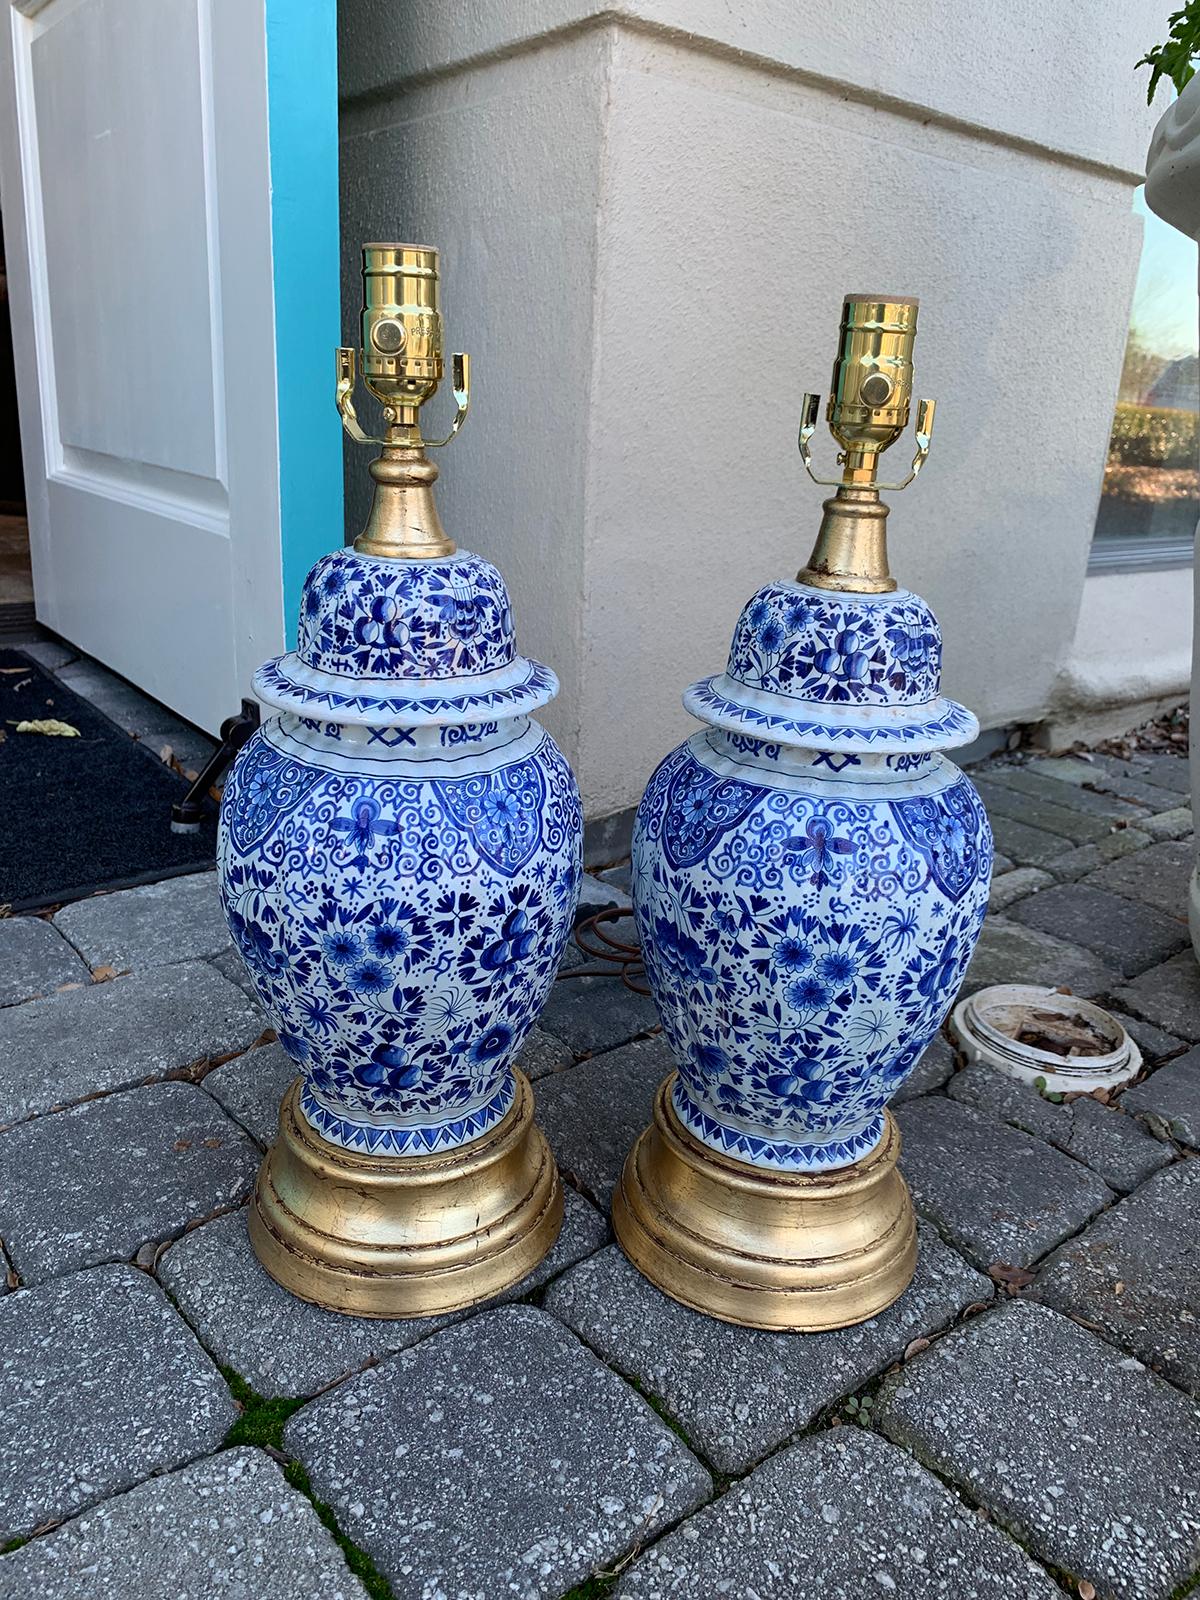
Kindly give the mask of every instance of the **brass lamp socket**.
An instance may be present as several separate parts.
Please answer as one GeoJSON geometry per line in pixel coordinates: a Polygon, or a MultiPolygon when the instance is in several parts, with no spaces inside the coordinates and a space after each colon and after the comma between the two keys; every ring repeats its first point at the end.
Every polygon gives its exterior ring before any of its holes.
{"type": "Polygon", "coordinates": [[[847,295],[844,301],[826,419],[843,452],[850,482],[872,482],[878,456],[898,439],[908,423],[913,378],[912,359],[919,303],[917,298],[870,295],[847,295]]]}
{"type": "Polygon", "coordinates": [[[363,304],[361,318],[362,375],[368,388],[386,408],[391,408],[397,421],[415,421],[416,410],[434,393],[444,376],[443,337],[439,300],[439,261],[437,249],[403,244],[369,243],[362,247],[363,304]]]}

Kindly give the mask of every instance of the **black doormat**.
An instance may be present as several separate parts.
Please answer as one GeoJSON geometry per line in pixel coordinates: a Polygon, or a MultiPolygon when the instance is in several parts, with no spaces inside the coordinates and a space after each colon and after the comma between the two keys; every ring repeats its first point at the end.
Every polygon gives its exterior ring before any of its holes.
{"type": "Polygon", "coordinates": [[[0,902],[15,911],[32,910],[83,897],[100,888],[126,887],[208,867],[215,860],[215,815],[204,822],[200,834],[173,834],[170,827],[170,806],[187,792],[187,782],[110,720],[18,650],[0,649],[0,854],[0,902]],[[15,732],[18,721],[59,720],[78,729],[79,738],[15,732]]]}

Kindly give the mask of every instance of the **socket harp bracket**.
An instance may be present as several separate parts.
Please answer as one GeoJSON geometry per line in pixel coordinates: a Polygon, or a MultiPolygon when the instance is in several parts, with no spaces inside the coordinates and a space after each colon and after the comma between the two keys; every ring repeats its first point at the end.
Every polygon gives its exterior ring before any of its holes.
{"type": "MultiPolygon", "coordinates": [[[[879,483],[872,480],[872,486],[881,491],[897,491],[906,488],[915,480],[928,457],[936,410],[936,400],[922,398],[918,402],[914,434],[917,446],[909,473],[902,480],[892,483],[879,483]]],[[[819,486],[839,486],[848,480],[844,477],[828,478],[819,476],[815,469],[809,444],[817,428],[821,401],[821,395],[807,391],[803,397],[798,442],[799,452],[804,466],[811,480],[819,486]]],[[[842,450],[837,457],[839,465],[844,465],[848,453],[842,450]]]]}
{"type": "MultiPolygon", "coordinates": [[[[357,351],[352,347],[339,347],[336,351],[336,384],[335,399],[345,432],[357,443],[386,445],[397,441],[393,438],[375,436],[366,433],[359,422],[353,397],[357,381],[357,351]]],[[[453,352],[452,357],[452,390],[457,408],[450,430],[441,440],[419,439],[422,448],[441,448],[449,444],[461,429],[467,417],[470,404],[470,356],[465,352],[453,352]]],[[[397,420],[395,407],[389,404],[384,406],[384,419],[390,424],[397,420]]]]}

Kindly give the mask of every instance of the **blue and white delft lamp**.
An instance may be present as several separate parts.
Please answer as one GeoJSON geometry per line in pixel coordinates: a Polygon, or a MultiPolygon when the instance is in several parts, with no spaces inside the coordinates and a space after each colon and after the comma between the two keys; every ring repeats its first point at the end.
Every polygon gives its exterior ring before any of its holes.
{"type": "MultiPolygon", "coordinates": [[[[282,1102],[279,1134],[260,1171],[249,1218],[253,1247],[270,1274],[298,1296],[347,1313],[399,1317],[441,1314],[486,1299],[526,1276],[554,1242],[562,1217],[562,1190],[544,1137],[533,1121],[531,1088],[513,1062],[548,993],[574,920],[581,867],[582,819],[575,780],[557,745],[532,717],[558,690],[552,671],[516,653],[508,592],[494,565],[453,545],[439,521],[419,412],[444,375],[435,250],[374,244],[364,249],[363,372],[386,420],[371,517],[354,547],[323,556],[305,582],[297,650],[259,669],[254,692],[277,712],[240,752],[222,799],[219,851],[221,894],[228,922],[261,1001],[299,1075],[282,1102]]],[[[338,405],[348,432],[364,441],[353,407],[355,352],[339,351],[338,405]]],[[[455,435],[467,411],[469,378],[466,357],[454,356],[455,435]]]]}
{"type": "MultiPolygon", "coordinates": [[[[795,582],[767,583],[741,612],[725,672],[690,686],[683,704],[707,725],[662,761],[638,808],[633,847],[633,898],[649,983],[678,1066],[657,1093],[652,1123],[631,1151],[613,1201],[616,1236],[639,1270],[677,1300],[730,1321],[764,1328],[813,1330],[850,1325],[876,1314],[900,1295],[914,1276],[917,1246],[912,1201],[897,1168],[899,1136],[886,1105],[941,1027],[968,965],[985,915],[993,850],[985,811],[971,782],[940,751],[974,739],[976,718],[940,693],[941,632],[928,605],[889,576],[881,490],[911,483],[927,453],[934,406],[919,403],[914,466],[902,485],[877,484],[878,455],[902,434],[909,416],[916,300],[848,296],[827,415],[844,466],[808,564],[795,582]]],[[[806,467],[820,400],[807,395],[799,440],[806,467]]]]}

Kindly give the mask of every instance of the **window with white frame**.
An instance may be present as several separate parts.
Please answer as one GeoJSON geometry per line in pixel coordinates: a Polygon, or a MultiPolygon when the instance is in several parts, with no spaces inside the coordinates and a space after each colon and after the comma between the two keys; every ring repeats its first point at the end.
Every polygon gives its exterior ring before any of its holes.
{"type": "Polygon", "coordinates": [[[1173,566],[1191,562],[1200,503],[1200,358],[1198,354],[1196,245],[1147,209],[1141,188],[1135,195],[1135,210],[1144,220],[1143,246],[1090,563],[1090,571],[1173,566]]]}

